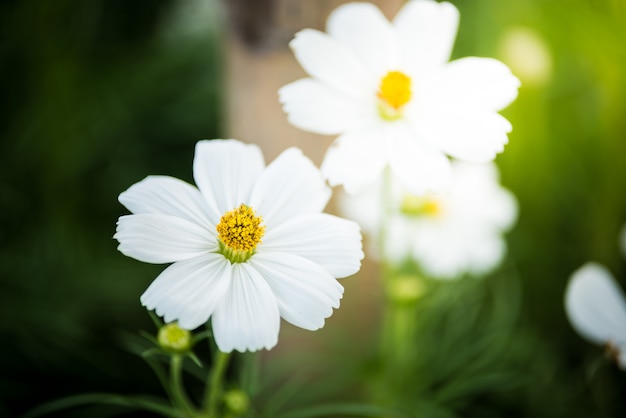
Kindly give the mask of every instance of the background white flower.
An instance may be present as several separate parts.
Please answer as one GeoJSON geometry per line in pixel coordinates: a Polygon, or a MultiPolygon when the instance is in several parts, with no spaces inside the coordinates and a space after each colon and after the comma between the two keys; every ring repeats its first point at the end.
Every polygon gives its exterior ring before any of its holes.
{"type": "Polygon", "coordinates": [[[134,214],[120,217],[115,235],[121,252],[138,260],[151,263],[173,263],[158,276],[141,297],[142,304],[164,318],[166,322],[177,321],[182,328],[193,329],[212,319],[212,328],[217,345],[222,352],[271,349],[277,342],[281,317],[299,327],[312,330],[322,327],[342,297],[343,287],[334,279],[351,275],[359,270],[362,257],[360,229],[356,223],[321,212],[328,202],[330,192],[318,170],[297,148],[287,149],[266,168],[260,148],[234,140],[198,141],[193,164],[193,175],[198,188],[172,177],[150,176],[121,193],[119,200],[134,214]]]}
{"type": "Polygon", "coordinates": [[[613,358],[622,369],[626,370],[626,298],[610,272],[603,265],[593,262],[588,262],[573,273],[570,279],[565,292],[565,310],[572,327],[584,338],[593,343],[605,346],[609,355],[613,358]]]}
{"type": "MultiPolygon", "coordinates": [[[[517,201],[512,193],[500,186],[497,167],[492,163],[470,163],[455,161],[452,165],[452,183],[446,192],[424,196],[415,196],[407,192],[396,178],[392,178],[388,204],[390,208],[389,220],[384,243],[386,260],[398,263],[411,256],[418,263],[423,272],[434,278],[447,279],[456,278],[465,273],[480,275],[487,273],[499,264],[506,252],[506,243],[502,234],[511,228],[517,219],[517,201]]],[[[381,184],[357,195],[340,194],[338,203],[344,215],[357,221],[370,236],[374,255],[378,252],[377,246],[380,223],[385,218],[381,211],[381,184]]]]}
{"type": "Polygon", "coordinates": [[[519,81],[502,62],[488,58],[468,57],[448,62],[456,35],[459,17],[458,11],[451,3],[426,0],[412,0],[407,2],[390,23],[375,5],[364,3],[351,3],[340,6],[328,17],[326,33],[310,29],[299,31],[290,44],[298,61],[310,76],[286,85],[279,90],[279,97],[290,122],[301,129],[322,134],[340,135],[325,156],[321,170],[332,186],[343,185],[348,193],[355,193],[372,183],[378,177],[385,166],[389,165],[405,188],[415,195],[445,187],[450,175],[448,156],[468,161],[483,162],[492,160],[508,141],[507,134],[512,129],[510,123],[497,113],[516,98],[519,81]]]}

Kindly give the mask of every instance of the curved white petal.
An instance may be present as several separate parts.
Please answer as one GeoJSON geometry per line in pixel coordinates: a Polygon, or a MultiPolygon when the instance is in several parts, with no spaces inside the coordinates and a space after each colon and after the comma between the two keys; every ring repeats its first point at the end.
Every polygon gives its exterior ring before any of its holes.
{"type": "Polygon", "coordinates": [[[353,51],[363,65],[375,77],[380,77],[388,71],[396,68],[398,64],[397,59],[398,54],[397,47],[398,43],[392,26],[385,16],[375,5],[367,3],[348,3],[339,6],[331,13],[327,21],[327,32],[330,36],[339,41],[353,51]]]}
{"type": "Polygon", "coordinates": [[[296,254],[321,266],[334,277],[340,278],[355,274],[360,268],[363,257],[360,227],[356,223],[328,214],[320,213],[315,214],[299,216],[292,219],[267,232],[263,239],[262,254],[277,252],[296,254]]]}
{"type": "Polygon", "coordinates": [[[445,221],[438,222],[421,219],[413,228],[413,255],[420,265],[425,273],[435,279],[456,279],[467,273],[478,276],[486,274],[498,265],[503,258],[506,250],[505,242],[497,232],[464,223],[445,221]]]}
{"type": "Polygon", "coordinates": [[[155,310],[158,316],[162,316],[165,322],[169,322],[177,320],[180,327],[186,329],[194,329],[207,322],[229,287],[231,275],[231,263],[220,254],[210,253],[205,255],[188,260],[177,262],[168,267],[156,278],[142,295],[140,299],[143,306],[150,310],[155,310]]]}
{"type": "Polygon", "coordinates": [[[498,60],[491,58],[466,57],[451,62],[443,67],[436,77],[432,79],[429,88],[441,103],[454,103],[455,105],[474,106],[488,110],[498,111],[506,107],[517,97],[520,84],[519,79],[513,75],[508,67],[498,60]]]}
{"type": "Polygon", "coordinates": [[[573,273],[571,277],[565,292],[565,307],[567,315],[573,328],[582,336],[592,342],[599,344],[610,342],[618,345],[626,343],[626,299],[623,292],[618,286],[610,272],[603,266],[594,262],[588,262],[573,273]]]}
{"type": "Polygon", "coordinates": [[[467,269],[469,273],[477,276],[481,276],[490,272],[500,264],[505,257],[507,249],[506,242],[499,233],[488,231],[484,231],[474,239],[472,243],[467,245],[467,269]]]}
{"type": "Polygon", "coordinates": [[[361,192],[356,194],[349,194],[342,190],[340,190],[335,193],[337,205],[341,215],[356,222],[361,226],[366,234],[374,234],[378,229],[382,214],[381,193],[382,181],[378,180],[369,187],[361,192]]]}
{"type": "Polygon", "coordinates": [[[361,101],[377,89],[377,79],[366,71],[354,54],[352,50],[323,32],[311,29],[304,29],[297,33],[294,38],[289,44],[302,68],[312,77],[329,86],[347,96],[361,101]]]}
{"type": "Polygon", "coordinates": [[[509,229],[516,221],[518,214],[518,205],[515,196],[509,191],[500,185],[498,169],[495,163],[472,163],[455,160],[452,164],[454,180],[447,198],[450,202],[450,206],[454,205],[462,209],[453,211],[460,217],[464,217],[470,222],[483,228],[504,231],[509,229]]]}
{"type": "Polygon", "coordinates": [[[119,196],[119,201],[134,214],[149,213],[157,213],[179,217],[207,228],[214,229],[216,224],[219,220],[217,213],[207,210],[206,203],[197,188],[179,179],[167,176],[148,176],[143,180],[133,185],[119,196]]]}
{"type": "Polygon", "coordinates": [[[122,216],[118,220],[116,233],[113,237],[119,241],[118,250],[125,255],[147,263],[169,263],[197,257],[217,249],[216,239],[210,237],[215,237],[216,233],[182,218],[160,214],[138,214],[134,215],[122,216]]]}
{"type": "MultiPolygon", "coordinates": [[[[415,228],[413,220],[404,216],[395,215],[390,217],[388,222],[388,226],[384,231],[384,257],[393,263],[397,264],[403,262],[408,256],[412,255],[413,244],[415,232],[415,228]]],[[[375,245],[380,246],[378,236],[380,231],[375,231],[376,240],[375,245]]],[[[374,247],[378,256],[382,258],[381,249],[374,247]]]]}
{"type": "Polygon", "coordinates": [[[211,209],[221,217],[225,213],[247,203],[254,183],[263,170],[265,165],[263,156],[259,146],[252,144],[247,144],[230,138],[229,140],[206,140],[197,142],[193,164],[193,171],[194,179],[203,196],[211,209]]]}
{"type": "Polygon", "coordinates": [[[298,256],[287,253],[258,253],[250,260],[250,264],[264,277],[277,299],[281,316],[287,321],[299,327],[309,330],[315,330],[323,327],[325,318],[331,316],[334,308],[338,308],[343,294],[343,287],[325,270],[317,264],[298,256]]]}
{"type": "Polygon", "coordinates": [[[392,22],[397,30],[400,46],[400,53],[405,61],[403,66],[410,69],[411,74],[419,75],[431,72],[445,63],[449,60],[458,28],[459,13],[455,6],[447,2],[439,3],[432,1],[407,1],[392,22]]]}
{"type": "Polygon", "coordinates": [[[280,325],[280,319],[279,310],[276,298],[264,278],[253,268],[247,263],[237,263],[232,265],[232,275],[230,287],[224,295],[221,302],[216,309],[212,317],[212,325],[216,343],[220,351],[227,353],[236,350],[241,352],[250,351],[256,351],[264,348],[269,350],[277,344],[280,325]]]}
{"type": "Polygon", "coordinates": [[[327,151],[321,166],[322,173],[331,186],[343,185],[344,189],[351,194],[356,193],[373,183],[380,174],[387,163],[387,157],[379,130],[349,132],[338,137],[327,151]]]}
{"type": "Polygon", "coordinates": [[[289,219],[297,215],[320,212],[324,209],[331,195],[331,191],[325,183],[320,172],[310,159],[303,155],[302,151],[297,148],[289,148],[281,153],[265,170],[258,179],[250,198],[249,203],[263,219],[268,230],[272,229],[289,219]]]}
{"type": "Polygon", "coordinates": [[[511,125],[504,117],[492,111],[468,108],[455,108],[451,105],[446,109],[434,109],[422,118],[423,124],[421,128],[427,140],[452,157],[471,162],[485,162],[492,161],[498,153],[503,151],[505,145],[508,141],[507,133],[511,131],[511,125]]]}
{"type": "Polygon", "coordinates": [[[402,125],[398,125],[398,129],[390,130],[386,139],[389,145],[388,150],[391,169],[405,189],[410,193],[416,195],[422,195],[427,192],[441,190],[449,184],[451,177],[450,163],[447,157],[440,151],[426,143],[418,140],[402,125]]]}
{"type": "Polygon", "coordinates": [[[327,85],[311,78],[305,78],[286,85],[279,89],[279,99],[283,106],[283,110],[287,113],[288,121],[293,125],[304,130],[325,135],[338,134],[364,125],[366,121],[371,120],[376,117],[375,111],[374,94],[371,100],[354,99],[327,85]]]}

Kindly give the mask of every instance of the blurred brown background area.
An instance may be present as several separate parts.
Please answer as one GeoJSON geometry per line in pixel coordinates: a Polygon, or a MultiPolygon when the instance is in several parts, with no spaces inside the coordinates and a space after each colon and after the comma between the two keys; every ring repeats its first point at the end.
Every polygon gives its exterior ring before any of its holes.
{"type": "MultiPolygon", "coordinates": [[[[224,75],[226,90],[223,100],[226,104],[224,130],[226,136],[257,144],[262,147],[267,164],[288,147],[298,147],[319,167],[326,151],[335,137],[306,132],[290,125],[278,99],[278,91],[282,86],[307,76],[299,64],[288,45],[297,31],[308,28],[324,31],[327,17],[337,6],[349,2],[345,0],[225,0],[224,4],[230,25],[224,49],[224,75]]],[[[378,275],[378,266],[372,260],[364,260],[362,270],[355,276],[341,281],[345,291],[341,306],[326,323],[324,330],[314,333],[303,331],[283,322],[280,346],[265,355],[270,359],[284,357],[287,352],[331,352],[332,342],[340,338],[344,343],[351,341],[359,351],[370,343],[379,324],[380,303],[384,297],[378,275]]],[[[374,2],[390,20],[404,4],[404,0],[378,0],[374,2]]],[[[326,212],[337,213],[332,199],[326,212]]],[[[312,371],[320,365],[309,365],[312,371]]]]}

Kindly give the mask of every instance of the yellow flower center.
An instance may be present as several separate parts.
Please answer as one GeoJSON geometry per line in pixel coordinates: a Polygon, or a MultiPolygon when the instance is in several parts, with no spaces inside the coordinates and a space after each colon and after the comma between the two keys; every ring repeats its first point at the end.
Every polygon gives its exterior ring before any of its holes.
{"type": "Polygon", "coordinates": [[[411,78],[405,74],[399,71],[389,71],[382,79],[380,84],[378,93],[379,103],[379,112],[384,119],[391,120],[397,119],[401,117],[400,109],[410,101],[412,96],[411,83],[411,78]]]}
{"type": "Polygon", "coordinates": [[[223,215],[217,227],[220,250],[219,252],[229,259],[231,263],[247,261],[253,254],[258,244],[260,243],[265,231],[265,226],[261,225],[262,221],[261,217],[255,215],[254,209],[241,203],[239,207],[223,215]]]}
{"type": "Polygon", "coordinates": [[[407,194],[403,198],[400,211],[406,215],[415,217],[420,216],[436,217],[442,214],[443,208],[440,201],[433,197],[421,197],[407,194]]]}

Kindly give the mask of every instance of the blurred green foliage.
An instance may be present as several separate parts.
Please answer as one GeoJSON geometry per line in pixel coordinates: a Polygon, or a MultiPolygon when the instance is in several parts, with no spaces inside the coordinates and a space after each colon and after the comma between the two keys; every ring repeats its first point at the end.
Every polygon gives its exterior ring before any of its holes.
{"type": "Polygon", "coordinates": [[[119,193],[149,174],[168,174],[191,181],[192,148],[198,139],[217,137],[220,130],[220,52],[211,15],[199,33],[192,33],[174,1],[50,1],[4,1],[0,7],[0,80],[2,95],[0,122],[2,176],[0,180],[0,322],[4,342],[0,359],[0,416],[13,416],[44,401],[78,392],[155,390],[158,386],[146,365],[122,349],[117,335],[120,330],[153,329],[137,298],[162,267],[143,265],[118,254],[113,236],[117,217],[127,212],[116,200],[119,193]]]}
{"type": "MultiPolygon", "coordinates": [[[[137,298],[162,267],[142,264],[118,254],[113,236],[117,217],[126,212],[116,199],[119,193],[148,174],[167,174],[191,181],[191,161],[196,140],[220,137],[222,44],[214,15],[180,14],[181,1],[65,0],[42,2],[29,0],[3,2],[0,6],[0,83],[2,94],[0,118],[0,330],[4,336],[0,360],[0,416],[15,416],[41,403],[70,394],[94,391],[161,394],[149,368],[125,349],[119,333],[153,328],[137,298]]],[[[455,0],[462,17],[454,56],[491,56],[507,61],[503,41],[511,27],[532,29],[549,53],[549,74],[538,82],[523,79],[518,100],[502,112],[515,126],[504,153],[497,157],[504,186],[515,192],[520,204],[520,220],[509,236],[509,257],[500,270],[484,280],[434,285],[415,314],[416,334],[414,360],[389,374],[387,391],[398,395],[386,402],[415,417],[626,417],[626,374],[602,359],[602,350],[575,335],[563,312],[563,293],[570,274],[589,259],[605,263],[626,289],[626,261],[617,248],[617,234],[626,217],[626,3],[620,0],[510,0],[455,0]]],[[[377,333],[372,332],[370,347],[353,347],[342,333],[319,333],[332,341],[321,359],[297,352],[263,374],[266,386],[254,388],[257,415],[267,416],[316,404],[320,398],[338,401],[341,395],[368,400],[370,377],[382,372],[373,354],[377,333]],[[318,378],[298,385],[288,374],[310,364],[318,378]]],[[[57,416],[124,416],[123,410],[96,407],[62,413],[57,416]]]]}

